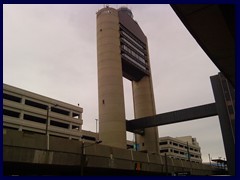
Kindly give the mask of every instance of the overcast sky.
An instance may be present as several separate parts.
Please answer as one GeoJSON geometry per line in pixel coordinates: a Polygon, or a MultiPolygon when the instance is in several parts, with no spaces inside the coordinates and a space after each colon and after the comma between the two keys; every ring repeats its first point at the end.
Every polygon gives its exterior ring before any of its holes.
{"type": "MultiPolygon", "coordinates": [[[[95,119],[98,118],[97,62],[96,39],[96,12],[104,6],[101,4],[81,5],[3,5],[3,82],[17,87],[43,95],[75,105],[79,103],[83,110],[83,130],[96,131],[96,123],[95,119]]],[[[169,5],[143,5],[130,4],[126,5],[132,10],[135,19],[138,23],[148,39],[154,91],[156,108],[157,114],[205,104],[214,102],[213,94],[209,77],[218,73],[219,70],[216,67],[188,32],[169,5]]],[[[225,158],[225,155],[218,117],[209,118],[159,127],[159,135],[176,137],[189,135],[196,137],[201,147],[203,161],[208,162],[208,153],[214,158],[220,157],[225,158]]],[[[124,79],[124,85],[126,116],[127,119],[133,119],[133,108],[131,84],[128,80],[124,79]]],[[[128,133],[128,139],[133,140],[132,134],[128,133]]],[[[118,8],[123,5],[115,5],[109,7],[118,8]]]]}

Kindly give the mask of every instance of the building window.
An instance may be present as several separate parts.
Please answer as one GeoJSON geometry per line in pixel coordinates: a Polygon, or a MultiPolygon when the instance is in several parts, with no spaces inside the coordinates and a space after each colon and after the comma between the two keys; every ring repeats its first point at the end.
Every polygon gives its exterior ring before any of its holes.
{"type": "Polygon", "coordinates": [[[120,28],[121,36],[122,36],[128,39],[132,43],[140,49],[146,49],[145,45],[146,46],[143,42],[142,42],[135,36],[126,28],[121,24],[120,23],[120,28]]]}
{"type": "Polygon", "coordinates": [[[20,103],[21,102],[21,98],[20,97],[14,96],[9,94],[3,93],[3,99],[4,99],[16,102],[20,103]]]}
{"type": "Polygon", "coordinates": [[[178,146],[178,144],[177,143],[173,143],[174,146],[178,146]]]}
{"type": "Polygon", "coordinates": [[[179,152],[180,151],[174,150],[174,153],[178,154],[179,152]]]}
{"type": "Polygon", "coordinates": [[[30,115],[26,114],[24,114],[24,119],[27,120],[34,122],[45,124],[46,124],[46,119],[44,118],[42,118],[30,115]]]}
{"type": "Polygon", "coordinates": [[[19,129],[14,127],[3,126],[4,129],[8,129],[17,130],[19,129]]]}
{"type": "Polygon", "coordinates": [[[160,150],[160,153],[167,153],[168,151],[168,149],[164,149],[160,150]]]}
{"type": "Polygon", "coordinates": [[[47,105],[36,102],[29,100],[26,99],[25,102],[25,104],[30,106],[42,109],[47,110],[48,105],[47,107],[47,105]]]}
{"type": "Polygon", "coordinates": [[[3,109],[3,115],[9,116],[12,117],[19,118],[20,116],[20,112],[13,111],[11,110],[3,109]]]}
{"type": "Polygon", "coordinates": [[[76,113],[73,112],[72,115],[73,118],[78,119],[80,118],[80,114],[76,113]]]}
{"type": "Polygon", "coordinates": [[[75,130],[79,130],[81,128],[79,126],[73,125],[72,124],[72,129],[75,130]]]}
{"type": "Polygon", "coordinates": [[[144,70],[147,70],[147,68],[141,64],[139,63],[131,57],[128,55],[124,53],[121,55],[126,58],[128,59],[126,60],[128,60],[139,67],[144,70]]]}
{"type": "Polygon", "coordinates": [[[159,145],[165,145],[169,143],[166,141],[162,142],[160,142],[159,145]]]}
{"type": "Polygon", "coordinates": [[[50,121],[50,125],[62,128],[68,129],[69,128],[69,124],[64,123],[52,120],[50,121]]]}
{"type": "Polygon", "coordinates": [[[184,146],[183,145],[179,145],[180,148],[184,148],[184,146]]]}
{"type": "Polygon", "coordinates": [[[70,112],[59,108],[53,107],[51,107],[51,111],[57,113],[64,115],[65,115],[69,116],[70,112]]]}

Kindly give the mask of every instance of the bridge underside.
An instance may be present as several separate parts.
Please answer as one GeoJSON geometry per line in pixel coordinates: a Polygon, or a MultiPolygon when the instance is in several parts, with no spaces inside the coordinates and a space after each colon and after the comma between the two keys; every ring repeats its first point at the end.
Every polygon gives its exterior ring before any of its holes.
{"type": "Polygon", "coordinates": [[[236,32],[235,23],[235,4],[171,4],[171,6],[179,18],[197,42],[209,57],[212,61],[224,75],[231,83],[235,88],[235,30],[236,32]]]}

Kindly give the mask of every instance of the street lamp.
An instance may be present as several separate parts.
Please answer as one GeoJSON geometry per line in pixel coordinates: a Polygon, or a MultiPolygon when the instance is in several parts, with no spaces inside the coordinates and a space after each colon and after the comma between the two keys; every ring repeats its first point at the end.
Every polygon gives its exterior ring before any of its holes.
{"type": "Polygon", "coordinates": [[[48,106],[46,107],[47,111],[46,124],[46,128],[45,132],[46,136],[46,139],[47,143],[46,141],[47,149],[48,151],[49,149],[49,136],[48,132],[49,122],[48,120],[49,116],[49,111],[50,107],[48,106]]]}
{"type": "Polygon", "coordinates": [[[49,109],[50,109],[48,105],[46,108],[47,112],[46,123],[46,128],[45,133],[47,136],[48,132],[48,125],[49,127],[48,123],[49,113],[49,109]]]}
{"type": "Polygon", "coordinates": [[[94,119],[96,120],[96,134],[97,132],[97,123],[98,119],[94,119]]]}
{"type": "Polygon", "coordinates": [[[209,158],[209,161],[211,167],[211,159],[210,154],[208,154],[209,158]]]}
{"type": "Polygon", "coordinates": [[[93,145],[102,143],[102,141],[101,140],[97,140],[96,142],[95,140],[95,143],[87,145],[87,146],[84,145],[84,141],[82,141],[81,152],[81,176],[83,176],[83,174],[85,163],[85,157],[84,152],[85,148],[93,145]]]}

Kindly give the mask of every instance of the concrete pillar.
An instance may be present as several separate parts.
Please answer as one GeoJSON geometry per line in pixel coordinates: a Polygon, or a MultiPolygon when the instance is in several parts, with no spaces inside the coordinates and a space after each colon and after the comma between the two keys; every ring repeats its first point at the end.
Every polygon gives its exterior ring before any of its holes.
{"type": "Polygon", "coordinates": [[[226,156],[227,160],[227,163],[229,174],[233,176],[235,175],[235,130],[232,129],[234,123],[235,125],[235,117],[234,120],[229,118],[228,110],[226,105],[226,101],[224,97],[224,92],[227,89],[223,89],[223,87],[221,83],[220,75],[216,75],[210,77],[213,90],[214,96],[216,102],[216,106],[219,118],[220,125],[221,129],[224,146],[226,156]]]}
{"type": "Polygon", "coordinates": [[[116,9],[106,7],[102,9],[97,12],[97,51],[98,73],[98,86],[99,108],[99,139],[102,140],[102,144],[120,148],[126,148],[126,123],[125,119],[124,98],[123,84],[122,73],[122,66],[120,52],[120,45],[119,22],[118,13],[116,9]]]}
{"type": "MultiPolygon", "coordinates": [[[[137,82],[133,81],[132,84],[133,94],[134,108],[134,112],[135,118],[139,118],[143,117],[156,115],[155,105],[154,100],[153,90],[151,76],[144,76],[141,80],[137,82]]],[[[140,151],[147,151],[148,153],[152,153],[159,154],[158,134],[158,130],[156,126],[151,128],[145,128],[144,131],[144,135],[136,135],[137,142],[140,146],[140,151]]]]}

